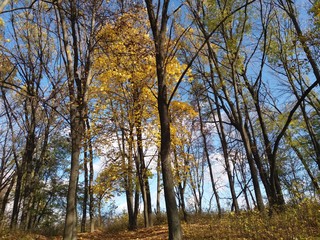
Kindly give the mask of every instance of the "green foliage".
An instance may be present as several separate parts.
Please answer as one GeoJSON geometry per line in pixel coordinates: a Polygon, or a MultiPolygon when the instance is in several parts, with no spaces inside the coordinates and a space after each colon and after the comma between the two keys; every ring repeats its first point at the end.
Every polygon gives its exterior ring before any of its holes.
{"type": "Polygon", "coordinates": [[[320,25],[320,2],[319,0],[315,0],[310,10],[309,11],[312,15],[314,19],[314,20],[315,25],[318,29],[320,25]]]}

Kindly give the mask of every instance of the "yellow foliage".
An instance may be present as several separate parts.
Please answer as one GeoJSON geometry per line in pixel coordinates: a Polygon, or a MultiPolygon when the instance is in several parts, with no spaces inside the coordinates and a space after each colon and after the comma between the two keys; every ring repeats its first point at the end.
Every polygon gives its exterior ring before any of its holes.
{"type": "Polygon", "coordinates": [[[112,98],[118,101],[128,101],[132,103],[140,101],[151,100],[156,101],[148,89],[154,85],[155,77],[155,65],[153,43],[148,33],[146,17],[143,16],[144,12],[127,13],[117,19],[115,23],[106,24],[101,30],[98,35],[99,41],[99,48],[95,50],[96,59],[94,63],[94,68],[97,74],[97,80],[93,82],[91,89],[91,96],[98,98],[104,95],[108,98],[112,98]]]}
{"type": "Polygon", "coordinates": [[[105,91],[112,90],[112,84],[130,83],[132,88],[136,85],[140,87],[146,84],[147,81],[155,76],[155,64],[153,54],[154,54],[152,41],[146,29],[147,23],[144,17],[139,17],[143,12],[136,15],[127,13],[123,15],[114,24],[106,24],[101,30],[98,35],[99,40],[99,47],[96,51],[96,60],[94,64],[95,69],[99,72],[98,77],[105,91]]]}
{"type": "Polygon", "coordinates": [[[4,27],[5,25],[4,21],[0,16],[0,27],[4,27]]]}
{"type": "Polygon", "coordinates": [[[190,139],[191,135],[190,128],[190,124],[194,118],[197,116],[197,112],[195,110],[189,103],[185,102],[177,101],[173,101],[171,105],[170,111],[171,121],[172,145],[174,146],[179,145],[177,146],[182,146],[190,139]],[[189,124],[185,124],[188,122],[189,124]]]}
{"type": "Polygon", "coordinates": [[[119,183],[121,179],[122,174],[120,173],[123,171],[120,165],[111,163],[103,169],[103,170],[98,176],[95,182],[93,189],[94,193],[106,199],[108,199],[112,197],[114,191],[118,190],[119,183]]]}

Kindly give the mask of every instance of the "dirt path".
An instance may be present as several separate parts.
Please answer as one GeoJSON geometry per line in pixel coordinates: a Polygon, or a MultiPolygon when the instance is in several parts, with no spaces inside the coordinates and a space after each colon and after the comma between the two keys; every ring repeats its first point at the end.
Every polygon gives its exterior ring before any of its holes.
{"type": "Polygon", "coordinates": [[[112,240],[110,239],[119,240],[140,239],[144,239],[149,240],[150,239],[156,240],[167,239],[168,237],[168,231],[167,227],[163,226],[155,226],[155,227],[144,229],[146,228],[135,230],[137,231],[126,231],[114,233],[108,233],[100,231],[97,231],[93,233],[81,233],[77,236],[79,236],[79,240],[112,240]]]}

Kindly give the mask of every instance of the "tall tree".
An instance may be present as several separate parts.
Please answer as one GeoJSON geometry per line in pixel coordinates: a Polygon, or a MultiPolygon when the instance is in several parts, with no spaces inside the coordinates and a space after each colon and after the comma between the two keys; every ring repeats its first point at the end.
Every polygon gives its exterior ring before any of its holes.
{"type": "Polygon", "coordinates": [[[69,240],[77,238],[77,227],[76,229],[77,219],[76,206],[77,186],[79,174],[79,158],[84,136],[85,117],[86,113],[88,98],[88,87],[92,79],[92,73],[93,53],[96,34],[99,27],[98,12],[101,9],[102,1],[89,1],[79,2],[75,0],[71,0],[66,2],[60,1],[55,2],[59,24],[58,25],[59,36],[61,36],[61,41],[62,57],[65,65],[67,82],[68,86],[70,103],[69,114],[70,112],[70,130],[72,151],[71,160],[71,165],[68,194],[67,199],[67,208],[64,232],[64,239],[69,240]]]}
{"type": "Polygon", "coordinates": [[[152,0],[145,0],[153,36],[156,54],[155,59],[156,57],[157,80],[158,90],[157,96],[161,130],[161,141],[160,154],[165,198],[169,231],[169,240],[175,240],[182,239],[182,231],[175,197],[174,188],[174,182],[172,168],[170,158],[170,146],[171,140],[170,125],[169,110],[170,102],[168,98],[168,94],[166,74],[166,62],[168,57],[169,57],[166,46],[167,33],[167,29],[169,17],[169,6],[170,0],[158,1],[158,6],[156,6],[152,0]],[[161,14],[156,10],[157,9],[161,10],[161,14]]]}
{"type": "Polygon", "coordinates": [[[152,225],[152,213],[151,200],[148,171],[145,161],[144,152],[144,141],[143,137],[146,126],[145,121],[152,118],[150,112],[153,108],[154,98],[150,90],[154,84],[154,60],[152,56],[154,52],[152,42],[147,32],[147,24],[145,13],[137,7],[132,7],[119,16],[111,23],[106,23],[99,33],[99,47],[96,52],[97,60],[95,64],[95,68],[97,72],[97,80],[93,89],[94,93],[94,97],[100,101],[105,98],[108,99],[104,105],[98,107],[101,112],[109,114],[114,120],[114,127],[122,136],[118,135],[118,141],[122,154],[123,167],[128,169],[125,181],[128,204],[129,224],[129,229],[136,229],[136,220],[132,220],[137,216],[136,211],[131,211],[133,204],[131,195],[133,194],[132,187],[136,187],[134,174],[133,163],[134,162],[144,206],[144,212],[145,226],[152,225]]]}

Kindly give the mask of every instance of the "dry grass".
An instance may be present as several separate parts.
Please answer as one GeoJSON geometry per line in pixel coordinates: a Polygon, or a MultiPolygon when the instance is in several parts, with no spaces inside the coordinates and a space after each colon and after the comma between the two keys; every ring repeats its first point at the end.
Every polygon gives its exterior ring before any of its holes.
{"type": "MultiPolygon", "coordinates": [[[[221,218],[213,214],[199,215],[190,215],[190,219],[189,223],[183,223],[184,239],[190,240],[213,239],[254,239],[273,240],[320,239],[320,204],[309,201],[305,201],[298,206],[287,208],[285,212],[273,215],[271,219],[267,214],[262,214],[253,211],[249,212],[243,212],[239,215],[235,215],[231,213],[223,215],[221,218]]],[[[128,231],[124,229],[125,222],[121,223],[121,219],[113,225],[109,226],[109,228],[91,233],[83,233],[79,234],[78,239],[85,240],[109,240],[113,239],[117,240],[140,239],[168,239],[168,233],[167,226],[162,224],[149,228],[141,228],[135,231],[128,231]]],[[[0,239],[4,239],[31,240],[35,239],[42,240],[60,240],[61,237],[52,238],[37,235],[18,233],[8,233],[0,233],[0,239]]]]}

